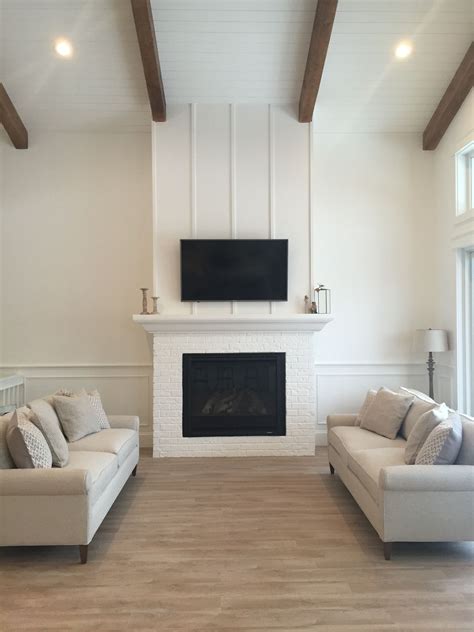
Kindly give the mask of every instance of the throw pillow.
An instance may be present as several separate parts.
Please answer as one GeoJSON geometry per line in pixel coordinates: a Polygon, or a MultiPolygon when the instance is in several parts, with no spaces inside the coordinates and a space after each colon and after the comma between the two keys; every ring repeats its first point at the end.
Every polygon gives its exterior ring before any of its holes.
{"type": "Polygon", "coordinates": [[[59,419],[52,405],[43,399],[37,399],[28,404],[29,408],[34,412],[34,417],[32,421],[41,431],[45,438],[51,451],[53,465],[59,467],[63,467],[67,465],[69,458],[69,449],[66,440],[62,431],[59,419]]]}
{"type": "Polygon", "coordinates": [[[417,395],[415,391],[411,393],[405,389],[401,388],[398,393],[405,394],[409,394],[414,396],[413,402],[401,426],[400,433],[403,438],[407,440],[420,417],[426,412],[434,408],[439,405],[433,401],[429,401],[429,398],[424,399],[417,395]]]}
{"type": "Polygon", "coordinates": [[[382,387],[377,393],[372,404],[370,405],[361,421],[361,428],[368,430],[391,439],[395,439],[402,423],[414,399],[412,395],[403,395],[382,387]]]}
{"type": "Polygon", "coordinates": [[[474,418],[466,415],[460,414],[462,426],[462,435],[463,433],[462,444],[455,464],[466,465],[474,465],[474,418]]]}
{"type": "Polygon", "coordinates": [[[92,407],[94,410],[98,418],[100,427],[102,429],[110,429],[110,424],[102,404],[100,393],[96,389],[90,392],[86,392],[85,389],[82,389],[79,394],[81,395],[86,394],[88,397],[92,407]]]}
{"type": "Polygon", "coordinates": [[[29,411],[17,409],[14,413],[8,425],[7,432],[7,441],[10,453],[15,465],[19,468],[25,468],[46,469],[52,467],[52,455],[46,440],[39,429],[32,422],[33,412],[29,411]]]}
{"type": "Polygon", "coordinates": [[[417,456],[429,435],[436,426],[448,417],[449,413],[447,406],[444,404],[429,410],[420,416],[408,438],[405,449],[405,464],[415,464],[417,456]]]}
{"type": "Polygon", "coordinates": [[[77,441],[83,437],[96,432],[100,431],[100,425],[96,414],[91,405],[87,395],[79,395],[74,397],[54,395],[54,406],[59,417],[62,428],[67,439],[71,442],[77,441]]]}
{"type": "Polygon", "coordinates": [[[10,453],[7,442],[7,429],[10,421],[14,413],[9,413],[0,417],[0,469],[10,469],[16,466],[15,465],[10,453]]]}
{"type": "Polygon", "coordinates": [[[424,465],[444,465],[453,464],[456,460],[460,450],[462,442],[462,424],[459,415],[452,413],[448,418],[437,425],[429,435],[417,456],[415,464],[424,465]]]}
{"type": "Polygon", "coordinates": [[[369,407],[373,402],[377,393],[376,389],[370,389],[367,393],[366,397],[358,414],[355,424],[356,426],[360,426],[362,418],[364,417],[369,407]]]}

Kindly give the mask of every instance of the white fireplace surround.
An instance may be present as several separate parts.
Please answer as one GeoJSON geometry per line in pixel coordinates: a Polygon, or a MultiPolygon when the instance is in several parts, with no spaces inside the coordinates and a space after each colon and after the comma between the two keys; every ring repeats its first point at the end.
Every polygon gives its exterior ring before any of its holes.
{"type": "Polygon", "coordinates": [[[316,420],[316,400],[314,354],[314,333],[319,331],[333,319],[327,315],[286,314],[278,315],[136,315],[132,318],[153,336],[153,456],[158,457],[167,457],[307,455],[313,455],[315,448],[316,420]],[[182,357],[184,353],[234,353],[284,352],[286,356],[286,436],[219,437],[182,437],[182,357]]]}

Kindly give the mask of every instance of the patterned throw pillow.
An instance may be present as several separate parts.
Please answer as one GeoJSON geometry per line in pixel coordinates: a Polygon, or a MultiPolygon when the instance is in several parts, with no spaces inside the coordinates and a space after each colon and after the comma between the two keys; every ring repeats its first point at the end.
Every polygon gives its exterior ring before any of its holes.
{"type": "Polygon", "coordinates": [[[405,464],[415,464],[417,456],[433,429],[441,422],[448,418],[449,412],[447,407],[444,403],[435,407],[421,415],[411,431],[407,440],[405,448],[405,464]]]}
{"type": "Polygon", "coordinates": [[[39,429],[32,423],[31,418],[34,413],[26,409],[17,409],[10,420],[7,430],[7,442],[11,456],[16,466],[20,468],[48,469],[52,467],[52,455],[50,449],[46,440],[39,429]]]}
{"type": "Polygon", "coordinates": [[[418,454],[415,463],[418,465],[446,465],[455,463],[462,444],[462,424],[459,415],[453,413],[446,420],[441,422],[432,430],[418,454]]]}
{"type": "Polygon", "coordinates": [[[0,416],[0,469],[10,469],[15,467],[15,465],[12,458],[8,447],[6,435],[10,420],[13,416],[13,413],[10,413],[0,416]]]}
{"type": "Polygon", "coordinates": [[[100,393],[96,389],[90,392],[86,392],[83,388],[79,395],[87,394],[91,405],[97,416],[100,425],[100,429],[110,429],[110,424],[102,404],[100,393]]]}

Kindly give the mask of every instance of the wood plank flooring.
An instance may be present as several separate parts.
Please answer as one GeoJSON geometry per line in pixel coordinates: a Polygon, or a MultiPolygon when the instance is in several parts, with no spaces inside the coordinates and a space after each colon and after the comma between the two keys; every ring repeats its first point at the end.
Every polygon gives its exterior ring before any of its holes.
{"type": "Polygon", "coordinates": [[[143,455],[136,478],[131,478],[90,545],[88,565],[80,566],[77,547],[0,548],[0,628],[2,632],[34,630],[208,632],[240,630],[259,632],[311,631],[439,631],[474,630],[474,548],[472,544],[395,544],[392,562],[385,562],[378,537],[340,481],[328,473],[326,451],[322,448],[314,458],[152,459],[149,453],[143,455]]]}

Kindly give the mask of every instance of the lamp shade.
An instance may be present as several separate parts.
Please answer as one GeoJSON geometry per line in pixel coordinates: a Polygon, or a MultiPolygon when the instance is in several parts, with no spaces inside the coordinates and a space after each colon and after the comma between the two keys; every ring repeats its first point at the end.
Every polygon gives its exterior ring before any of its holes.
{"type": "Polygon", "coordinates": [[[415,333],[415,351],[432,352],[443,352],[449,350],[447,331],[438,329],[418,329],[415,333]]]}

